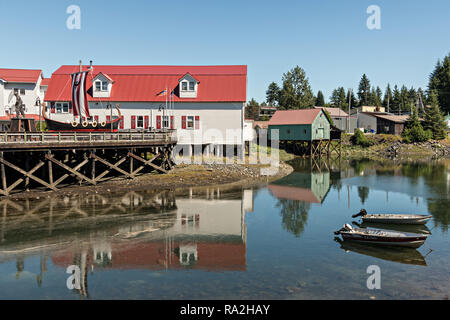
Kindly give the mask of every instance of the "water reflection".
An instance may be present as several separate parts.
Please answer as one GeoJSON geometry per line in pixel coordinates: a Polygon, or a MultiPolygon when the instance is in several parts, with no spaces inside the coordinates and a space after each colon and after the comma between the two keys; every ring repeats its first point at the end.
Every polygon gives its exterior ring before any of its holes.
{"type": "Polygon", "coordinates": [[[77,195],[60,199],[55,197],[32,201],[28,200],[13,202],[5,198],[0,204],[5,209],[1,225],[0,264],[16,260],[17,280],[27,267],[27,259],[40,256],[39,273],[35,275],[38,286],[42,285],[48,262],[64,269],[71,265],[79,266],[81,273],[80,296],[89,297],[89,278],[99,271],[111,269],[132,270],[141,269],[145,270],[194,269],[213,271],[246,271],[246,236],[245,213],[253,210],[253,193],[251,189],[239,190],[222,195],[220,189],[205,189],[197,192],[191,189],[184,194],[176,195],[171,191],[165,191],[155,195],[147,192],[132,192],[122,195],[101,196],[97,194],[86,196],[77,195]]]}
{"type": "Polygon", "coordinates": [[[396,248],[382,247],[374,245],[357,243],[349,241],[344,241],[339,238],[335,238],[335,241],[339,243],[342,249],[347,252],[353,252],[364,255],[384,260],[398,263],[415,265],[424,266],[428,266],[425,259],[426,255],[424,257],[417,249],[409,248],[396,248]]]}

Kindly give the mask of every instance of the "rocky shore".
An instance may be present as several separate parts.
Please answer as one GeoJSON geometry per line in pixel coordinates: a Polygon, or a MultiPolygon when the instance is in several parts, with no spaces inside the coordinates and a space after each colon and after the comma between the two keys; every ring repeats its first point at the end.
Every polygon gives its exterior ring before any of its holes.
{"type": "Polygon", "coordinates": [[[390,158],[394,158],[407,155],[407,156],[414,155],[430,154],[436,156],[446,156],[450,155],[450,147],[438,141],[435,141],[431,141],[416,143],[407,144],[400,142],[396,142],[389,146],[381,153],[382,155],[390,158]]]}

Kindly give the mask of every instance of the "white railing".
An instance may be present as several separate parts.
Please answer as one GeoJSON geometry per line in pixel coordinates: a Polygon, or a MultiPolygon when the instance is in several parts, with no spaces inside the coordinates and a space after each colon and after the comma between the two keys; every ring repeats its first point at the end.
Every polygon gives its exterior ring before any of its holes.
{"type": "Polygon", "coordinates": [[[0,133],[0,145],[9,144],[16,144],[20,143],[27,144],[48,144],[71,143],[86,143],[119,142],[139,142],[151,141],[174,142],[176,141],[176,131],[174,130],[163,132],[32,132],[26,132],[16,133],[6,132],[0,133]]]}

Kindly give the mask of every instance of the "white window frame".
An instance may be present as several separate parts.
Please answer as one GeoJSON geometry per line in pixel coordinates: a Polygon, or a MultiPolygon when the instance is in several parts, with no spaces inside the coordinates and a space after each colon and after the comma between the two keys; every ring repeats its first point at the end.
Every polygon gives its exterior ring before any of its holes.
{"type": "Polygon", "coordinates": [[[193,116],[186,116],[186,129],[193,130],[195,129],[195,117],[193,116]],[[189,126],[190,120],[191,118],[192,123],[192,127],[189,126]]]}
{"type": "Polygon", "coordinates": [[[106,81],[102,81],[101,84],[101,91],[108,91],[108,82],[106,81]]]}
{"type": "Polygon", "coordinates": [[[144,116],[140,115],[136,116],[136,128],[143,129],[145,124],[144,123],[144,116]],[[140,127],[139,124],[140,119],[142,121],[142,125],[140,127]]]}
{"type": "Polygon", "coordinates": [[[195,82],[193,81],[189,81],[189,86],[188,84],[189,88],[188,86],[188,91],[192,91],[191,92],[195,91],[195,82]],[[192,88],[191,90],[191,86],[192,84],[192,88]]]}
{"type": "Polygon", "coordinates": [[[102,81],[98,80],[96,80],[95,83],[95,91],[103,91],[101,90],[102,88],[102,81]]]}
{"type": "Polygon", "coordinates": [[[170,128],[170,116],[166,115],[165,114],[162,118],[162,128],[170,128]]]}
{"type": "Polygon", "coordinates": [[[189,85],[188,81],[187,80],[183,80],[181,83],[181,91],[188,91],[189,85]],[[186,87],[187,88],[184,88],[184,84],[186,87]]]}

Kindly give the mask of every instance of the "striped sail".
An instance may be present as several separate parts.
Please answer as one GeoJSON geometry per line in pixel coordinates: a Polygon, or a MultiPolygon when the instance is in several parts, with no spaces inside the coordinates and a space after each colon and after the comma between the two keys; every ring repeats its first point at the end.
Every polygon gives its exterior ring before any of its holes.
{"type": "Polygon", "coordinates": [[[73,112],[74,116],[79,116],[83,119],[90,118],[89,108],[87,98],[86,81],[89,70],[88,71],[84,71],[72,74],[72,100],[73,112]]]}

